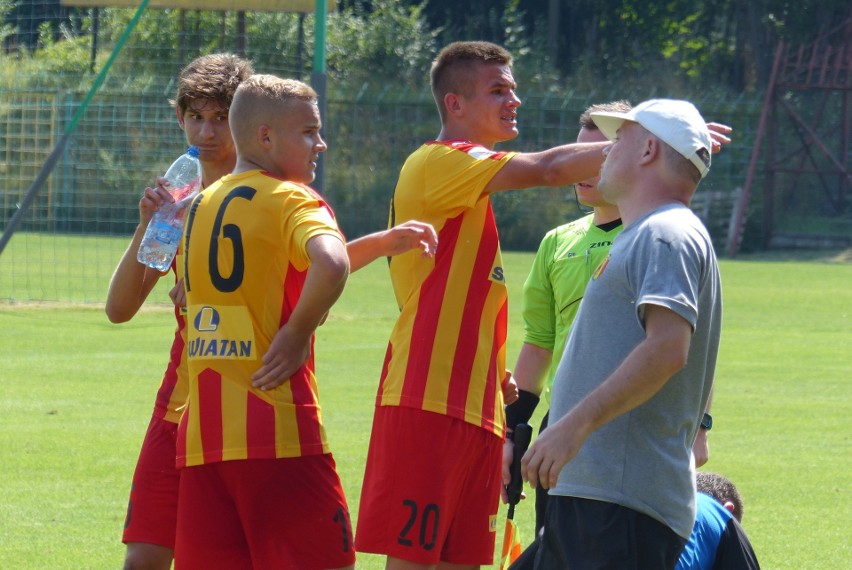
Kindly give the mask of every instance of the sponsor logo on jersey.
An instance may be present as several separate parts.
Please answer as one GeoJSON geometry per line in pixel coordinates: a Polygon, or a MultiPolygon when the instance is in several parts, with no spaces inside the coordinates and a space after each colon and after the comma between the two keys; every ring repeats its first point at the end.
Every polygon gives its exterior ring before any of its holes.
{"type": "Polygon", "coordinates": [[[250,318],[245,307],[213,306],[193,306],[187,308],[193,325],[189,333],[187,348],[189,359],[256,359],[254,332],[250,318]]]}
{"type": "Polygon", "coordinates": [[[195,329],[201,332],[215,332],[218,328],[220,317],[218,311],[217,311],[211,307],[204,306],[199,312],[194,321],[195,329]]]}
{"type": "Polygon", "coordinates": [[[220,339],[215,339],[195,338],[188,343],[188,353],[190,358],[250,358],[252,349],[252,341],[248,340],[220,339]]]}

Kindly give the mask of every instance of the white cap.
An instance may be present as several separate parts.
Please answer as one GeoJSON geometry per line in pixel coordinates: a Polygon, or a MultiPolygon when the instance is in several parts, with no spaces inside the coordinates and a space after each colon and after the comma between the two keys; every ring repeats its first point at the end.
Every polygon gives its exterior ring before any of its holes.
{"type": "Polygon", "coordinates": [[[706,123],[695,106],[689,101],[665,99],[654,99],[643,102],[626,113],[600,111],[591,113],[591,118],[607,139],[612,140],[616,137],[616,132],[625,120],[636,122],[670,146],[694,164],[703,178],[709,172],[712,141],[706,123]],[[706,162],[698,153],[700,149],[706,149],[706,162]]]}

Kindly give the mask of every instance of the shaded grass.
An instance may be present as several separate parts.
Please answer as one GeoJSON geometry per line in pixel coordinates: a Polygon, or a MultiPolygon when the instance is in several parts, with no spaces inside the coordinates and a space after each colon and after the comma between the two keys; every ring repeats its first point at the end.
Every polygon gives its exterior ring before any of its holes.
{"type": "MultiPolygon", "coordinates": [[[[846,528],[852,514],[849,484],[852,357],[852,264],[742,259],[722,262],[725,311],[708,469],[724,473],[737,483],[745,499],[745,524],[764,569],[836,568],[850,558],[850,535],[846,528]]],[[[0,382],[0,568],[119,568],[125,552],[120,540],[129,483],[163,369],[173,330],[171,313],[165,308],[146,309],[125,325],[110,325],[99,307],[0,305],[0,342],[4,348],[0,382]]],[[[396,309],[383,261],[352,276],[343,296],[317,337],[317,358],[323,414],[355,521],[380,364],[396,309]]],[[[533,255],[505,254],[510,296],[509,366],[514,364],[522,335],[520,292],[533,255]]],[[[533,505],[521,504],[515,514],[524,542],[532,539],[533,505]]],[[[358,568],[381,569],[382,557],[361,554],[358,568]]],[[[501,530],[506,510],[501,509],[498,526],[501,530]]],[[[537,426],[541,408],[532,422],[537,426]]]]}

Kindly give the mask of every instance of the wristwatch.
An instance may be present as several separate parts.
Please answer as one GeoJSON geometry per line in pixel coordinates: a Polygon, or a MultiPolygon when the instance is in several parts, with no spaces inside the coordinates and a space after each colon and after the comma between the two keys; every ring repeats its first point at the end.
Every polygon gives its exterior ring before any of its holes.
{"type": "Polygon", "coordinates": [[[700,423],[700,428],[708,431],[712,428],[713,422],[712,416],[708,413],[705,412],[702,419],[700,423]]]}

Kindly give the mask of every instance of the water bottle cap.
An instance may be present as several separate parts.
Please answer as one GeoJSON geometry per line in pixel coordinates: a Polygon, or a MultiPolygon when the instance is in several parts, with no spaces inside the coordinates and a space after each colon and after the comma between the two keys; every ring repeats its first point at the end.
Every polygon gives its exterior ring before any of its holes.
{"type": "Polygon", "coordinates": [[[198,158],[199,154],[199,150],[197,146],[193,145],[188,148],[186,155],[187,154],[195,158],[198,158]]]}

